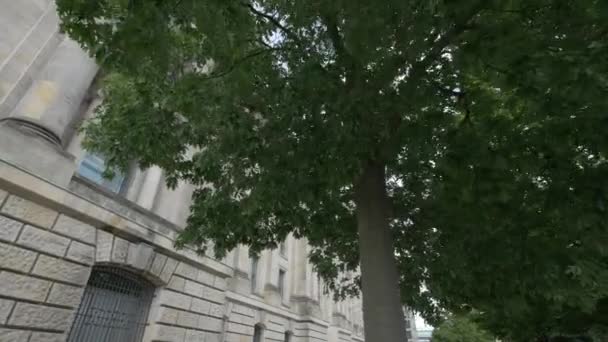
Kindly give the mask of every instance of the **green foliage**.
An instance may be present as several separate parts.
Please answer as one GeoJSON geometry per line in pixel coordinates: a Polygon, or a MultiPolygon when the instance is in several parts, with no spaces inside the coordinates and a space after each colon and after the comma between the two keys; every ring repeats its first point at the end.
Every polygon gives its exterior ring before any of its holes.
{"type": "Polygon", "coordinates": [[[433,342],[493,342],[496,340],[487,332],[482,329],[467,316],[459,315],[455,315],[449,317],[433,330],[432,339],[433,342]]]}
{"type": "Polygon", "coordinates": [[[375,1],[347,0],[288,1],[278,0],[235,1],[217,0],[57,0],[64,30],[90,50],[108,74],[104,82],[105,99],[96,119],[87,126],[87,147],[109,155],[114,166],[124,166],[131,160],[164,168],[172,185],[180,178],[198,185],[188,225],[178,242],[203,248],[211,241],[218,256],[240,244],[251,245],[253,252],[275,247],[290,231],[297,237],[307,237],[313,248],[311,259],[332,288],[342,295],[357,293],[359,278],[339,279],[359,264],[353,188],[364,164],[371,160],[385,164],[392,211],[391,223],[402,281],[403,300],[433,322],[440,316],[439,308],[457,311],[474,308],[483,313],[479,321],[497,335],[520,341],[551,332],[578,333],[592,328],[587,318],[568,321],[566,317],[593,318],[594,327],[605,325],[602,304],[608,299],[607,165],[608,135],[608,3],[604,0],[375,1]]]}

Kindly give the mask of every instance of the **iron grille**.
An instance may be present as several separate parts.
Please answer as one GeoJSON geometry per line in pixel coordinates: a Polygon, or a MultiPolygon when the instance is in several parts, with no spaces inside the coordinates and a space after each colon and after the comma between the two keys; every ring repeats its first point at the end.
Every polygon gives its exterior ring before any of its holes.
{"type": "Polygon", "coordinates": [[[142,278],[118,268],[105,267],[94,267],[83,296],[68,338],[68,342],[134,342],[141,341],[146,323],[149,309],[155,288],[142,278]]]}

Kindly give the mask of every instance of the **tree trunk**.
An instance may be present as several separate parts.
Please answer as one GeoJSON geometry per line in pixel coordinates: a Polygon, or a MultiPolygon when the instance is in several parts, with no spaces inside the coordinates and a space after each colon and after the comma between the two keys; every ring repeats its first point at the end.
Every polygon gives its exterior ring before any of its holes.
{"type": "Polygon", "coordinates": [[[355,187],[356,212],[359,236],[363,301],[363,313],[366,342],[407,342],[404,315],[400,298],[399,279],[394,252],[393,239],[389,229],[389,223],[390,207],[386,189],[384,165],[369,163],[355,187]]]}

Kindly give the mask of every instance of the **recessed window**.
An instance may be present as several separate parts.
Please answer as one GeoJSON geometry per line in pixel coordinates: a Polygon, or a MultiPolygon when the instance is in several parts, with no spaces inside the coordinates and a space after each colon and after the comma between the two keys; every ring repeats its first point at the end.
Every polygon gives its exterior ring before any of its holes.
{"type": "Polygon", "coordinates": [[[284,337],[284,342],[291,342],[292,340],[292,333],[288,331],[289,332],[285,332],[284,337]]]}
{"type": "Polygon", "coordinates": [[[286,273],[285,270],[280,269],[279,272],[278,285],[280,297],[283,299],[285,294],[285,277],[286,273]]]}
{"type": "Polygon", "coordinates": [[[108,267],[94,267],[88,282],[68,337],[68,342],[137,342],[142,340],[144,329],[146,325],[147,317],[154,291],[154,287],[144,279],[118,268],[108,267]]]}
{"type": "Polygon", "coordinates": [[[107,164],[105,158],[100,155],[87,152],[79,166],[78,173],[83,177],[94,183],[99,185],[112,192],[119,193],[125,180],[125,176],[123,173],[116,171],[111,179],[103,177],[104,172],[107,170],[107,164]]]}
{"type": "Polygon", "coordinates": [[[256,257],[252,257],[251,262],[251,272],[250,276],[251,286],[251,293],[255,293],[256,288],[257,284],[257,279],[258,265],[259,259],[256,257]]]}
{"type": "Polygon", "coordinates": [[[284,239],[279,245],[279,251],[281,255],[282,256],[286,256],[287,251],[286,242],[284,239]]]}
{"type": "Polygon", "coordinates": [[[254,327],[254,329],[253,342],[262,342],[263,340],[263,328],[261,325],[257,324],[254,327]]]}

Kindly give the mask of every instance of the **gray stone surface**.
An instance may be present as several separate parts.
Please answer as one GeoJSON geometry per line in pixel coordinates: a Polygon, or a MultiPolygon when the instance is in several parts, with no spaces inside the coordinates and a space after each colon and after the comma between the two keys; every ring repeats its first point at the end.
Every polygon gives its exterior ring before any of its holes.
{"type": "Polygon", "coordinates": [[[55,304],[76,307],[80,304],[81,299],[84,292],[84,288],[56,283],[54,283],[51,289],[47,302],[55,304]]]}
{"type": "Polygon", "coordinates": [[[153,261],[149,272],[156,276],[160,277],[160,275],[165,265],[168,258],[168,257],[159,253],[155,253],[153,261]]]}
{"type": "Polygon", "coordinates": [[[7,197],[8,193],[4,190],[0,189],[0,206],[6,197],[7,197]]]}
{"type": "Polygon", "coordinates": [[[40,255],[33,270],[33,274],[42,276],[78,285],[85,285],[88,279],[90,272],[90,268],[64,260],[43,255],[40,255]]]}
{"type": "Polygon", "coordinates": [[[208,272],[201,270],[199,270],[197,274],[197,276],[196,280],[200,283],[202,283],[208,285],[213,286],[214,282],[214,275],[208,272]]]}
{"type": "Polygon", "coordinates": [[[37,278],[5,271],[0,271],[0,287],[2,295],[23,299],[37,301],[44,301],[51,285],[51,282],[37,278]]]}
{"type": "Polygon", "coordinates": [[[23,272],[27,272],[31,269],[35,262],[37,253],[15,246],[0,242],[0,267],[12,270],[23,272]]]}
{"type": "Polygon", "coordinates": [[[112,251],[111,260],[112,262],[121,263],[126,263],[128,250],[129,248],[129,243],[128,241],[118,237],[114,237],[114,243],[112,251]]]}
{"type": "Polygon", "coordinates": [[[221,331],[223,321],[220,319],[210,317],[206,316],[200,316],[199,323],[199,329],[210,331],[215,331],[217,332],[221,331]]]}
{"type": "Polygon", "coordinates": [[[24,225],[20,222],[0,215],[0,240],[12,241],[11,242],[15,241],[21,228],[24,225]]]}
{"type": "Polygon", "coordinates": [[[197,330],[187,330],[186,333],[185,342],[197,342],[206,341],[205,338],[205,332],[197,330]]]}
{"type": "Polygon", "coordinates": [[[157,325],[155,331],[156,329],[156,335],[154,340],[167,341],[178,342],[182,342],[184,341],[186,329],[178,327],[162,325],[157,325]]]}
{"type": "Polygon", "coordinates": [[[63,334],[52,333],[40,332],[33,332],[32,336],[28,342],[64,342],[65,340],[65,335],[63,334]]]}
{"type": "Polygon", "coordinates": [[[197,278],[197,273],[198,273],[197,269],[189,264],[182,262],[180,262],[175,271],[175,274],[182,276],[182,277],[194,280],[198,279],[197,278]]]}
{"type": "Polygon", "coordinates": [[[186,280],[185,285],[184,292],[192,296],[197,297],[203,297],[204,290],[204,286],[196,282],[190,280],[186,280]]]}
{"type": "Polygon", "coordinates": [[[157,321],[169,324],[175,324],[177,323],[178,313],[179,311],[175,309],[165,307],[161,307],[159,310],[159,315],[158,313],[157,321]]]}
{"type": "Polygon", "coordinates": [[[179,293],[169,290],[163,289],[160,293],[159,303],[168,306],[181,309],[188,310],[190,307],[192,301],[192,297],[179,293]]]}
{"type": "Polygon", "coordinates": [[[87,264],[93,264],[95,257],[95,248],[87,244],[81,243],[77,241],[72,241],[69,247],[66,257],[68,259],[87,264]]]}
{"type": "Polygon", "coordinates": [[[9,325],[46,329],[52,329],[62,331],[69,328],[70,318],[72,310],[44,306],[40,305],[25,303],[17,303],[9,320],[9,325]]]}
{"type": "Polygon", "coordinates": [[[63,256],[69,244],[70,240],[66,238],[50,232],[26,224],[17,242],[22,245],[51,254],[59,256],[63,256]]]}
{"type": "MultiPolygon", "coordinates": [[[[10,215],[24,221],[47,228],[52,226],[57,216],[57,212],[22,198],[11,194],[2,208],[1,212],[10,215]]],[[[0,144],[0,150],[2,150],[2,146],[0,144]]],[[[24,153],[22,149],[20,153],[24,153]]],[[[0,131],[0,137],[2,134],[0,131]]]]}
{"type": "Polygon", "coordinates": [[[190,310],[193,311],[204,314],[208,314],[210,309],[211,303],[205,300],[196,298],[192,298],[192,304],[190,310]]]}
{"type": "Polygon", "coordinates": [[[63,215],[60,215],[56,223],[52,229],[56,231],[71,237],[71,238],[79,240],[85,242],[89,244],[95,244],[95,240],[96,228],[67,216],[63,215]]]}
{"type": "Polygon", "coordinates": [[[167,262],[166,262],[162,272],[161,271],[160,277],[163,282],[167,283],[175,271],[178,261],[172,258],[168,258],[167,262]]]}
{"type": "Polygon", "coordinates": [[[177,323],[178,325],[187,327],[196,328],[198,325],[199,317],[202,317],[199,315],[191,312],[183,311],[179,311],[178,314],[177,323]]]}
{"type": "Polygon", "coordinates": [[[12,308],[15,302],[11,300],[5,299],[0,299],[0,324],[5,324],[8,318],[10,311],[12,308]]]}
{"type": "Polygon", "coordinates": [[[111,257],[113,241],[114,237],[109,233],[105,231],[98,230],[97,235],[96,262],[109,262],[111,257]]]}
{"type": "Polygon", "coordinates": [[[0,341],[5,342],[27,342],[30,335],[29,331],[13,329],[5,328],[0,328],[0,341]]]}
{"type": "Polygon", "coordinates": [[[141,270],[145,270],[152,263],[152,259],[154,256],[154,251],[152,247],[148,245],[143,243],[135,244],[131,243],[129,249],[127,260],[127,264],[137,269],[141,270]]]}
{"type": "Polygon", "coordinates": [[[184,292],[186,279],[182,278],[176,275],[172,276],[167,287],[167,288],[175,290],[180,292],[184,292]]]}

